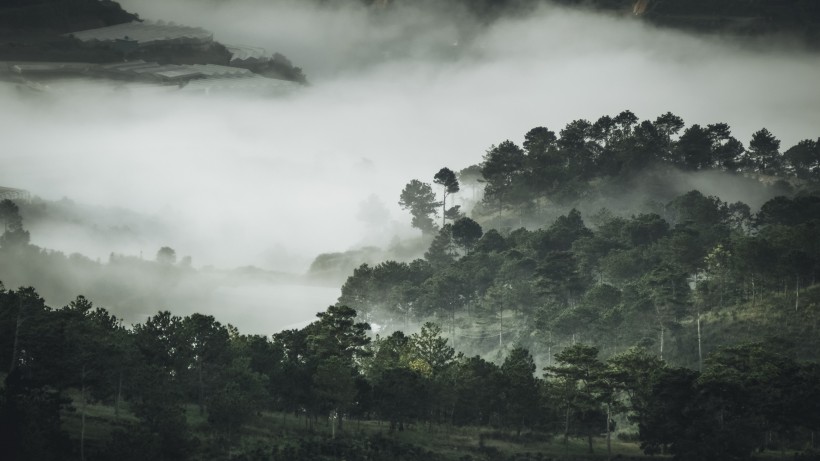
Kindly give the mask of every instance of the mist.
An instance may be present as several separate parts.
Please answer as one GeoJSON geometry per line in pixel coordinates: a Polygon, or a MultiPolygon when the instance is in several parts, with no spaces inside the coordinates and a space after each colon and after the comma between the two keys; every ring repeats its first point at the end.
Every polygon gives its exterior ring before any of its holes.
{"type": "MultiPolygon", "coordinates": [[[[152,257],[160,246],[172,246],[179,255],[192,255],[194,265],[228,268],[250,265],[272,270],[303,274],[317,254],[377,245],[418,235],[397,203],[401,188],[414,177],[428,182],[443,165],[456,170],[479,162],[488,147],[509,138],[519,144],[530,127],[546,126],[557,132],[575,118],[591,119],[629,109],[645,120],[671,110],[689,125],[727,122],[743,143],[764,126],[783,141],[783,151],[800,140],[820,135],[820,59],[786,41],[779,43],[747,42],[717,36],[699,37],[649,26],[634,19],[545,7],[532,14],[480,26],[466,17],[410,8],[373,12],[358,6],[317,7],[308,2],[129,0],[119,3],[144,18],[209,28],[220,43],[260,46],[284,54],[304,70],[311,85],[277,97],[225,94],[207,96],[96,81],[53,81],[45,94],[28,94],[7,83],[0,83],[1,186],[24,188],[49,201],[65,197],[90,206],[127,209],[153,224],[129,237],[96,240],[78,232],[32,228],[32,243],[47,248],[105,259],[111,252],[152,257]]],[[[280,323],[293,324],[334,302],[339,290],[327,289],[320,296],[293,294],[272,313],[253,300],[216,315],[218,319],[254,329],[258,321],[290,309],[301,313],[280,323]]]]}

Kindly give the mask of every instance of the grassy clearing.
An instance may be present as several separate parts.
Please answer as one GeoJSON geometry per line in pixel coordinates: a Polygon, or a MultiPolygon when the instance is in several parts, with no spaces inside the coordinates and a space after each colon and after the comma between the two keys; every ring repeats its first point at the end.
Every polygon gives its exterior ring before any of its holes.
{"type": "MultiPolygon", "coordinates": [[[[543,434],[522,434],[520,441],[516,441],[513,431],[494,431],[487,428],[442,425],[412,424],[405,426],[405,430],[389,434],[389,424],[372,420],[345,420],[342,431],[337,430],[337,437],[362,437],[381,434],[403,443],[419,446],[438,454],[447,459],[458,460],[468,454],[476,459],[484,459],[481,454],[507,458],[512,455],[540,454],[544,456],[562,459],[601,459],[606,457],[606,443],[604,437],[594,439],[595,456],[589,456],[585,439],[571,438],[565,446],[561,438],[553,438],[543,434]]],[[[302,439],[331,437],[332,430],[327,418],[317,418],[310,426],[306,417],[276,412],[261,412],[254,421],[243,428],[243,439],[239,446],[250,446],[254,444],[281,445],[302,439]]],[[[123,405],[118,417],[113,406],[97,403],[89,403],[86,407],[86,446],[91,447],[103,445],[113,430],[120,428],[126,429],[138,419],[123,405]]],[[[75,402],[73,407],[63,411],[62,416],[63,429],[78,443],[81,429],[81,411],[78,402],[80,392],[70,391],[66,394],[75,402]]],[[[206,440],[212,437],[207,428],[207,414],[201,414],[197,405],[186,405],[186,415],[189,426],[198,438],[206,440]]],[[[641,453],[636,444],[619,441],[612,437],[613,455],[640,457],[641,453]]]]}
{"type": "MultiPolygon", "coordinates": [[[[418,446],[435,453],[446,459],[456,461],[468,455],[476,460],[491,459],[509,459],[514,455],[527,459],[535,459],[538,454],[545,459],[606,459],[606,440],[602,437],[595,438],[593,445],[595,453],[589,456],[585,439],[570,438],[566,445],[561,438],[539,433],[523,433],[519,440],[513,431],[502,431],[476,427],[457,427],[446,425],[409,424],[401,431],[389,432],[389,424],[372,420],[344,420],[342,431],[336,430],[336,437],[359,438],[380,434],[402,443],[418,446]]],[[[309,425],[306,417],[276,412],[262,412],[242,430],[243,437],[237,448],[257,446],[287,445],[299,440],[331,438],[332,430],[327,418],[318,418],[309,425]]],[[[86,447],[100,446],[107,440],[111,432],[118,428],[125,428],[138,420],[125,408],[121,409],[120,415],[116,418],[113,406],[96,403],[86,406],[86,447]]],[[[198,406],[189,404],[186,408],[187,421],[196,437],[205,442],[213,437],[207,426],[207,414],[200,414],[198,406]]],[[[81,414],[78,406],[62,412],[63,427],[77,443],[81,426],[81,414]]],[[[643,457],[637,445],[620,441],[612,437],[612,454],[629,458],[643,457]]],[[[76,400],[80,396],[74,392],[68,393],[76,400]]]]}

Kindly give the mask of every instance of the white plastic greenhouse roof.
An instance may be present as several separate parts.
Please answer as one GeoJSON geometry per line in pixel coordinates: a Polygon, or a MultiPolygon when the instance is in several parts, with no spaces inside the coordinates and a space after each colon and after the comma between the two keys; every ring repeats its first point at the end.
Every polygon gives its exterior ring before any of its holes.
{"type": "Polygon", "coordinates": [[[298,89],[299,85],[293,82],[267,78],[257,75],[252,74],[248,76],[236,78],[213,78],[197,80],[192,80],[180,89],[187,92],[198,92],[207,93],[227,91],[260,91],[270,93],[285,93],[298,89]]]}
{"type": "Polygon", "coordinates": [[[164,23],[163,21],[153,22],[146,21],[142,22],[134,22],[75,32],[67,34],[85,42],[100,41],[133,40],[142,45],[154,43],[172,41],[206,42],[213,40],[213,34],[205,29],[178,25],[174,23],[164,23]]]}
{"type": "Polygon", "coordinates": [[[264,48],[241,45],[225,45],[228,50],[232,55],[231,61],[237,60],[240,61],[254,60],[259,61],[266,61],[270,59],[267,52],[264,48]]]}

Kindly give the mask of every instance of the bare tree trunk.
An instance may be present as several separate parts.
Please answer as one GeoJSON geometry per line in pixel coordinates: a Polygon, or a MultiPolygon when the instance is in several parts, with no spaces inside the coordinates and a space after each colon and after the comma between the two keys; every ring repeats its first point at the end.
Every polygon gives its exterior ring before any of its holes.
{"type": "Polygon", "coordinates": [[[503,331],[503,306],[502,304],[500,311],[499,335],[499,347],[503,347],[502,339],[503,331]]]}
{"type": "Polygon", "coordinates": [[[698,349],[699,367],[699,371],[702,372],[703,359],[702,354],[702,346],[701,323],[701,317],[700,312],[698,309],[697,318],[697,331],[698,349]]]}
{"type": "Polygon", "coordinates": [[[453,305],[451,311],[451,322],[452,334],[453,348],[456,349],[456,336],[455,315],[455,305],[453,305]]]}
{"type": "Polygon", "coordinates": [[[85,461],[84,442],[85,437],[86,407],[85,386],[86,366],[83,364],[81,374],[81,398],[82,402],[81,409],[81,424],[80,445],[80,449],[81,461],[85,461]]]}
{"type": "Polygon", "coordinates": [[[661,322],[660,329],[660,359],[663,360],[664,344],[664,338],[665,328],[661,322]]]}
{"type": "Polygon", "coordinates": [[[756,307],[755,306],[756,296],[756,288],[754,279],[753,277],[751,282],[752,292],[752,308],[756,307]]]}
{"type": "Polygon", "coordinates": [[[24,320],[22,316],[22,309],[23,305],[22,300],[18,292],[18,312],[16,321],[15,332],[12,354],[11,363],[9,370],[10,375],[15,369],[18,361],[19,349],[19,341],[20,331],[24,320]]]}
{"type": "Polygon", "coordinates": [[[122,376],[123,374],[121,368],[119,371],[117,395],[115,405],[115,418],[119,418],[121,400],[122,392],[122,376]]]}
{"type": "Polygon", "coordinates": [[[611,406],[609,402],[607,404],[606,432],[607,452],[607,459],[610,460],[612,459],[611,440],[611,430],[610,432],[611,424],[611,406]]]}
{"type": "Polygon", "coordinates": [[[796,291],[795,306],[795,312],[797,312],[799,307],[799,287],[800,289],[799,282],[799,275],[796,275],[796,285],[795,293],[796,291]]]}
{"type": "Polygon", "coordinates": [[[570,417],[570,408],[568,404],[566,411],[565,428],[564,437],[564,441],[563,442],[565,446],[568,442],[569,427],[570,417]]]}
{"type": "Polygon", "coordinates": [[[719,305],[722,310],[723,307],[724,300],[725,284],[725,273],[724,275],[722,270],[721,273],[720,280],[720,288],[719,305]]]}
{"type": "Polygon", "coordinates": [[[202,363],[202,359],[200,356],[197,362],[198,364],[198,384],[199,390],[198,388],[199,411],[200,415],[204,414],[204,389],[203,382],[202,363]]]}
{"type": "Polygon", "coordinates": [[[446,222],[446,199],[447,195],[446,190],[446,186],[443,187],[445,187],[445,191],[443,192],[442,211],[442,228],[445,226],[446,222]]]}

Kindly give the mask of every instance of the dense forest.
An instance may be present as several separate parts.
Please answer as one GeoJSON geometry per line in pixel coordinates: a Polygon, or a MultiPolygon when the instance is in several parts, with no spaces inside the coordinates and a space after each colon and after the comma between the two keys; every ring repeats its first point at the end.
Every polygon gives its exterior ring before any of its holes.
{"type": "MultiPolygon", "coordinates": [[[[643,123],[628,110],[614,117],[573,121],[557,134],[543,126],[528,131],[522,148],[508,140],[489,148],[481,163],[456,173],[448,167],[431,176],[433,184],[413,179],[400,194],[400,205],[408,209],[428,245],[424,258],[359,266],[345,283],[339,300],[307,326],[267,335],[248,335],[208,314],[179,316],[164,310],[131,327],[81,295],[62,308],[51,308],[34,288],[0,289],[0,371],[4,378],[0,402],[1,450],[16,459],[250,459],[269,460],[374,459],[511,460],[668,454],[679,460],[750,459],[758,451],[796,459],[816,459],[815,438],[820,425],[820,367],[817,362],[820,291],[817,286],[820,154],[817,141],[806,140],[782,151],[779,139],[763,128],[744,147],[725,124],[687,126],[671,113],[643,123]],[[583,214],[576,209],[602,191],[631,190],[647,177],[677,171],[719,171],[725,178],[744,177],[775,196],[756,210],[741,202],[729,203],[694,190],[665,200],[662,194],[634,207],[583,214]],[[483,190],[471,211],[454,204],[454,197],[468,184],[483,190]]],[[[24,265],[28,254],[56,257],[32,245],[16,203],[0,202],[0,259],[24,265]]],[[[161,249],[154,269],[168,272],[173,250],[161,249]]]]}
{"type": "Polygon", "coordinates": [[[398,331],[384,338],[370,339],[368,323],[356,322],[356,312],[347,306],[331,306],[305,329],[279,332],[271,337],[243,335],[211,317],[197,314],[181,318],[164,311],[127,330],[114,316],[81,297],[61,309],[50,309],[32,288],[0,291],[1,350],[9,361],[0,406],[3,451],[16,459],[281,459],[544,459],[504,454],[489,443],[494,438],[521,443],[555,435],[552,451],[572,437],[583,439],[592,455],[594,438],[605,437],[607,453],[611,456],[616,417],[636,430],[621,433],[623,439],[638,441],[646,454],[670,452],[677,459],[748,459],[754,450],[807,450],[799,459],[812,459],[813,434],[820,426],[820,366],[795,360],[778,343],[767,341],[722,348],[709,355],[702,372],[673,367],[654,354],[636,346],[602,361],[596,347],[577,343],[556,354],[553,365],[538,370],[527,348],[513,347],[499,364],[454,352],[436,324],[426,323],[419,332],[408,336],[398,331]],[[462,447],[457,458],[419,448],[390,436],[406,430],[432,432],[475,425],[496,431],[478,432],[475,445],[462,447]],[[385,421],[375,430],[361,431],[361,419],[385,421]],[[331,427],[329,437],[313,437],[319,425],[331,427]],[[71,439],[64,430],[69,420],[73,426],[71,439]],[[296,417],[298,430],[285,424],[296,417]],[[101,417],[101,404],[112,410],[101,417]]]}
{"type": "Polygon", "coordinates": [[[551,347],[584,340],[612,353],[634,345],[654,348],[662,357],[696,369],[705,353],[720,344],[711,338],[724,328],[740,328],[734,334],[750,340],[756,332],[742,332],[775,320],[762,310],[762,299],[791,308],[778,328],[793,327],[802,340],[793,346],[806,358],[815,358],[814,323],[805,323],[806,315],[817,316],[800,295],[815,286],[820,254],[816,239],[820,208],[816,185],[820,171],[818,141],[805,140],[781,153],[779,140],[765,128],[755,133],[747,147],[733,137],[727,124],[684,127],[683,120],[669,113],[642,123],[628,110],[614,117],[605,116],[593,123],[583,120],[571,121],[558,135],[541,126],[526,133],[523,148],[508,140],[490,148],[481,164],[461,171],[463,180],[478,176],[484,195],[468,219],[457,206],[444,207],[447,192],[460,190],[454,173],[447,184],[438,173],[433,181],[442,186],[441,202],[432,185],[415,179],[403,189],[400,203],[411,212],[413,225],[432,239],[424,258],[409,262],[390,261],[359,267],[343,286],[340,301],[379,323],[400,327],[409,321],[430,318],[446,326],[456,344],[486,354],[509,342],[524,345],[549,359],[551,347]],[[678,171],[721,171],[725,182],[741,176],[778,195],[755,212],[744,202],[728,203],[695,190],[665,199],[674,186],[667,181],[643,204],[629,203],[621,210],[600,209],[586,213],[589,227],[574,205],[582,206],[641,187],[648,177],[673,178],[678,171]],[[725,322],[729,315],[743,320],[725,322]],[[554,212],[570,209],[555,219],[554,212]]]}

